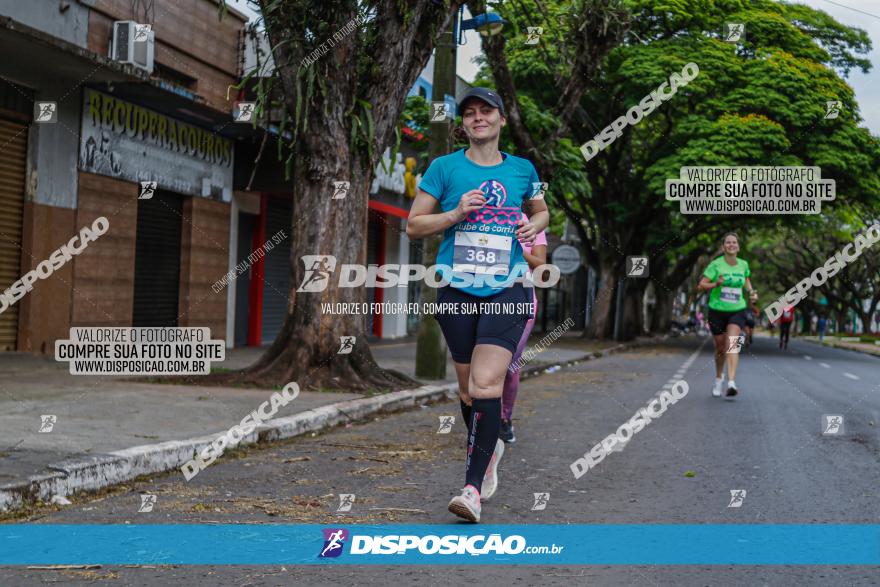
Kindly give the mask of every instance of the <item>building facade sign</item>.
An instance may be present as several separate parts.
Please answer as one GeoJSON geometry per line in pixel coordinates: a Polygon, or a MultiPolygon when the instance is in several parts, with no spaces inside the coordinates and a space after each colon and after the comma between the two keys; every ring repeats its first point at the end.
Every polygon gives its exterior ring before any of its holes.
{"type": "Polygon", "coordinates": [[[391,161],[391,148],[386,148],[382,160],[376,167],[373,180],[371,185],[370,194],[377,194],[380,188],[399,195],[404,195],[409,198],[414,198],[422,175],[413,173],[418,162],[415,157],[407,156],[404,163],[404,150],[400,150],[396,153],[395,162],[391,161]]]}
{"type": "Polygon", "coordinates": [[[212,197],[227,202],[231,200],[233,181],[233,142],[210,131],[106,94],[87,88],[84,92],[79,168],[83,171],[134,182],[157,181],[157,188],[194,196],[212,197]]]}

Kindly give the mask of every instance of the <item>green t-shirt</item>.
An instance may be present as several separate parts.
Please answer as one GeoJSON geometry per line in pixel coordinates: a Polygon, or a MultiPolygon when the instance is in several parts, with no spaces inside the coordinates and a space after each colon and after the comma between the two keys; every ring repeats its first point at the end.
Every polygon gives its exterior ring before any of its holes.
{"type": "Polygon", "coordinates": [[[747,302],[744,290],[746,278],[750,276],[749,264],[744,260],[738,258],[735,266],[731,266],[725,260],[723,255],[712,261],[703,272],[703,276],[715,283],[719,276],[724,276],[725,280],[722,284],[710,290],[709,299],[709,308],[717,311],[734,312],[747,308],[747,302]]]}

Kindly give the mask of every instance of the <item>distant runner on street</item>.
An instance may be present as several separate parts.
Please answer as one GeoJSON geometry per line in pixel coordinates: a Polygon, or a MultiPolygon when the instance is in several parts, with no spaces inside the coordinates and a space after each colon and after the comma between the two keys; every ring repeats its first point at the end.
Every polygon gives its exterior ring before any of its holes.
{"type": "Polygon", "coordinates": [[[783,350],[787,350],[791,327],[795,319],[795,312],[793,306],[787,306],[778,320],[780,329],[779,348],[783,350]]]}

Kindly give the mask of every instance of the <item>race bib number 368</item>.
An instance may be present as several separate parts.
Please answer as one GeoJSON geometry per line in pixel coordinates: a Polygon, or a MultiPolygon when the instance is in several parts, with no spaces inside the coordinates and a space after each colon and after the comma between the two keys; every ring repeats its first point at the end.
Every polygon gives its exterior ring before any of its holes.
{"type": "Polygon", "coordinates": [[[464,231],[458,230],[455,235],[453,258],[453,272],[505,275],[509,273],[510,256],[512,247],[512,237],[499,235],[464,231]]]}

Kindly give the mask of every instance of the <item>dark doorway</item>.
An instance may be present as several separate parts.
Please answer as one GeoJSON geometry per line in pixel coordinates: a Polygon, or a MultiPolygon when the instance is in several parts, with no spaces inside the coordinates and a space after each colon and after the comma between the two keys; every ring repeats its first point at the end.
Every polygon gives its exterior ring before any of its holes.
{"type": "Polygon", "coordinates": [[[181,241],[181,229],[183,197],[171,192],[157,191],[151,199],[138,200],[133,316],[132,323],[134,327],[175,327],[178,323],[181,241]]]}
{"type": "MultiPolygon", "coordinates": [[[[280,230],[285,231],[277,237],[282,240],[276,245],[273,240],[273,248],[264,255],[264,279],[262,329],[262,344],[271,344],[279,333],[287,315],[290,286],[291,258],[292,201],[270,197],[268,201],[265,231],[265,240],[270,241],[280,230]]],[[[262,246],[266,243],[258,243],[257,248],[262,246]]]]}
{"type": "MultiPolygon", "coordinates": [[[[248,341],[249,321],[249,291],[253,267],[249,265],[247,271],[237,276],[235,284],[236,289],[235,308],[235,346],[246,346],[248,341]]],[[[245,261],[252,251],[253,234],[258,222],[258,216],[241,212],[238,217],[238,236],[237,243],[236,264],[245,261]]]]}

